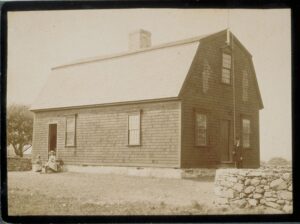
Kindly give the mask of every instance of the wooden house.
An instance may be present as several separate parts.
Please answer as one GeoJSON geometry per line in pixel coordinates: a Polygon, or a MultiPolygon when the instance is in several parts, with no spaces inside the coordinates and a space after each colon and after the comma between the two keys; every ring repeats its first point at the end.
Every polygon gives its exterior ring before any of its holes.
{"type": "Polygon", "coordinates": [[[232,151],[234,146],[234,139],[239,138],[243,157],[243,167],[258,168],[260,159],[259,128],[259,111],[263,106],[251,55],[235,36],[227,30],[207,35],[155,46],[151,46],[151,34],[144,30],[139,30],[129,35],[129,44],[130,48],[127,52],[82,60],[52,68],[48,81],[31,109],[34,113],[33,155],[40,154],[43,160],[47,160],[49,150],[55,150],[58,158],[62,159],[66,165],[88,165],[138,167],[199,168],[207,168],[233,165],[232,151]]]}

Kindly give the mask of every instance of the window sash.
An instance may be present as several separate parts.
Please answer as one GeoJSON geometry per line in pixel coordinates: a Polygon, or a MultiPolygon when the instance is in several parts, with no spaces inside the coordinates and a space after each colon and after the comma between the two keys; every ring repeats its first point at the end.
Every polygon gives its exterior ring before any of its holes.
{"type": "Polygon", "coordinates": [[[204,65],[202,73],[202,84],[203,92],[206,93],[208,91],[209,87],[209,79],[211,71],[209,64],[207,60],[204,60],[204,65]]]}
{"type": "Polygon", "coordinates": [[[195,137],[196,141],[195,142],[196,146],[206,146],[207,144],[207,116],[205,114],[197,113],[196,112],[195,131],[195,137]]]}
{"type": "Polygon", "coordinates": [[[230,84],[231,80],[231,76],[230,71],[231,70],[223,68],[222,71],[222,82],[228,84],[230,84]]]}
{"type": "Polygon", "coordinates": [[[65,145],[68,146],[75,146],[76,130],[76,116],[74,115],[72,116],[70,116],[66,117],[66,134],[65,145]]]}
{"type": "Polygon", "coordinates": [[[223,53],[223,68],[231,69],[231,55],[223,53]]]}
{"type": "Polygon", "coordinates": [[[243,147],[245,148],[249,148],[250,146],[250,134],[244,133],[243,136],[243,147]]]}
{"type": "Polygon", "coordinates": [[[242,92],[243,101],[247,101],[248,99],[248,89],[249,85],[248,74],[246,71],[243,71],[243,94],[242,92]]]}
{"type": "Polygon", "coordinates": [[[140,114],[137,114],[133,115],[129,115],[128,118],[128,145],[140,145],[140,114]]]}
{"type": "Polygon", "coordinates": [[[249,148],[250,146],[251,131],[250,120],[248,119],[243,119],[242,121],[243,141],[243,147],[245,148],[249,148]]]}

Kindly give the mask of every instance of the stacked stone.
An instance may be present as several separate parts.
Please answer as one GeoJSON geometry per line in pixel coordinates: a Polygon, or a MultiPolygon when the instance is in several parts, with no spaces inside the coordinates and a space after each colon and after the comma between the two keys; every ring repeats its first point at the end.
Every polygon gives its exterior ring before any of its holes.
{"type": "Polygon", "coordinates": [[[7,160],[7,170],[10,171],[30,171],[32,168],[31,159],[27,158],[12,157],[8,157],[7,160]]]}
{"type": "Polygon", "coordinates": [[[292,213],[292,182],[291,167],[266,167],[258,169],[220,169],[216,171],[215,186],[214,190],[217,197],[214,204],[218,205],[242,208],[249,208],[253,207],[264,208],[270,208],[282,211],[288,213],[292,213]]]}

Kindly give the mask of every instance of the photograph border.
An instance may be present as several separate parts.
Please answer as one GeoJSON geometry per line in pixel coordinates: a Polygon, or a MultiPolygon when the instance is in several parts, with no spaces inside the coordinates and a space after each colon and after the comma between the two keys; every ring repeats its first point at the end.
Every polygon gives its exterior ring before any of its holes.
{"type": "Polygon", "coordinates": [[[1,207],[2,221],[16,223],[62,223],[60,222],[70,223],[85,222],[83,223],[116,222],[215,222],[270,222],[289,221],[291,222],[300,221],[300,215],[299,206],[300,200],[298,190],[300,185],[296,182],[299,175],[299,166],[296,162],[299,157],[299,151],[295,150],[299,147],[296,128],[299,121],[296,101],[298,92],[296,87],[299,82],[299,49],[296,40],[299,40],[299,29],[296,29],[299,19],[299,14],[300,4],[292,1],[283,0],[247,1],[220,1],[170,1],[127,1],[32,1],[8,2],[2,3],[1,14],[1,114],[1,207]],[[291,46],[292,52],[292,135],[292,144],[293,194],[294,211],[293,214],[284,214],[268,215],[264,214],[246,215],[178,215],[172,216],[168,215],[164,216],[159,215],[155,216],[150,215],[128,216],[49,216],[8,216],[8,209],[7,182],[7,170],[6,129],[6,113],[7,49],[7,14],[11,11],[59,10],[92,9],[128,9],[131,8],[177,8],[181,9],[194,8],[218,8],[222,9],[233,8],[262,9],[273,9],[290,8],[292,16],[291,20],[292,34],[291,46]]]}

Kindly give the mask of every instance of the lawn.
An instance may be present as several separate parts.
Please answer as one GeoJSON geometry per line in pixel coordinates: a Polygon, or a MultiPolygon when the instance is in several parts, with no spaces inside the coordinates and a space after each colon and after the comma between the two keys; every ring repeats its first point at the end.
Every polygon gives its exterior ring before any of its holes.
{"type": "Polygon", "coordinates": [[[8,172],[8,201],[9,215],[164,215],[181,214],[185,215],[192,214],[216,214],[229,213],[234,212],[224,208],[216,208],[213,203],[214,198],[213,187],[213,180],[207,181],[179,179],[138,177],[108,174],[83,173],[73,173],[69,172],[52,174],[42,174],[31,172],[8,172]]]}

